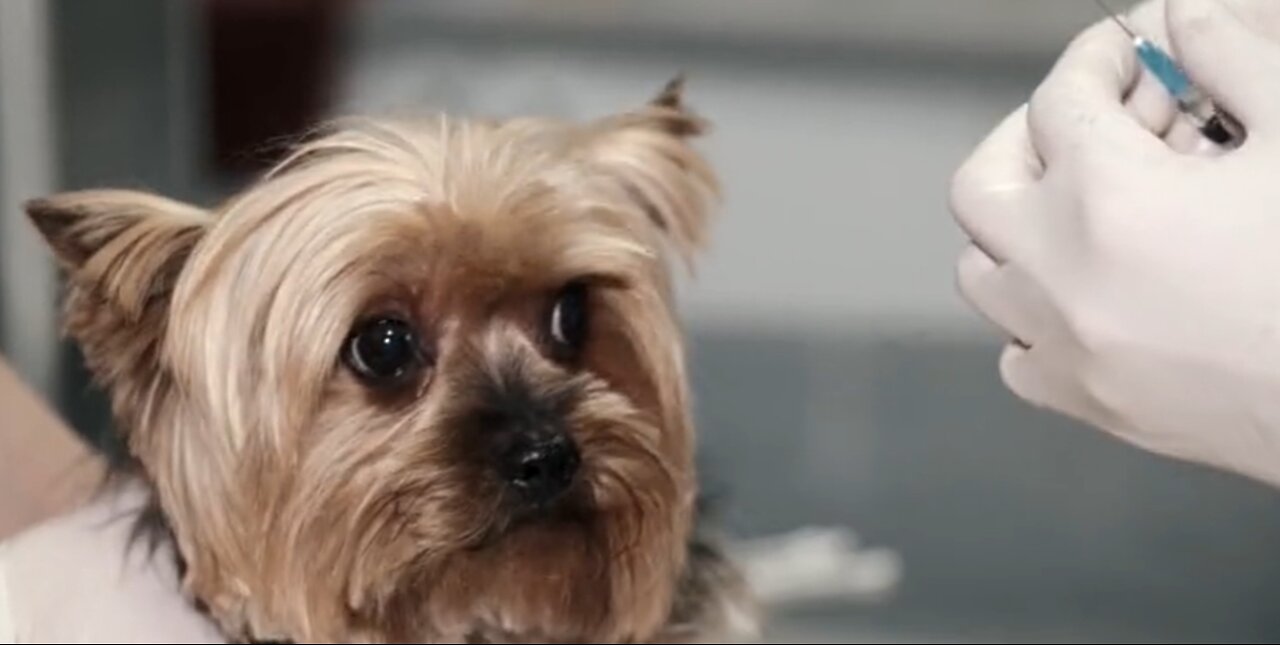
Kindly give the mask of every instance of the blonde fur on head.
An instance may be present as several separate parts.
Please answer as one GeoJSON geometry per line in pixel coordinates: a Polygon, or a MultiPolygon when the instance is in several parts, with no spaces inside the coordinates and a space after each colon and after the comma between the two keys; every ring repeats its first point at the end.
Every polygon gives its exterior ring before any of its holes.
{"type": "Polygon", "coordinates": [[[68,273],[67,328],[111,398],[121,431],[185,564],[183,585],[232,639],[313,642],[663,642],[728,638],[729,615],[750,604],[734,570],[695,529],[694,435],[668,256],[691,261],[705,240],[717,187],[712,170],[688,143],[705,125],[683,106],[677,81],[639,110],[582,125],[544,119],[347,123],[302,145],[259,183],[211,211],[131,191],[83,191],[32,201],[28,210],[68,273]]]}

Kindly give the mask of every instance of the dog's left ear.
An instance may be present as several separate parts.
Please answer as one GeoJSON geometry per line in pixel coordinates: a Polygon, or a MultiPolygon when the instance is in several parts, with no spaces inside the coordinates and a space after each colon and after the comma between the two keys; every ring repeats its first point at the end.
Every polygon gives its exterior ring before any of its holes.
{"type": "Polygon", "coordinates": [[[686,107],[683,97],[684,77],[680,76],[669,82],[657,96],[641,109],[603,120],[596,125],[588,150],[592,165],[618,184],[643,210],[649,219],[688,261],[703,247],[707,235],[712,204],[719,196],[719,183],[709,164],[691,144],[691,140],[707,131],[708,124],[686,107]]]}

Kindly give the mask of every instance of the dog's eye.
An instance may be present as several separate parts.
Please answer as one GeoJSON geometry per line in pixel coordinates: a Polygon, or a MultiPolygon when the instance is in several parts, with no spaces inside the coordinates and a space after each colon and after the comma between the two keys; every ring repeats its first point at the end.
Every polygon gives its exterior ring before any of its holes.
{"type": "Polygon", "coordinates": [[[569,357],[576,355],[585,343],[589,328],[589,293],[586,285],[581,283],[571,283],[560,291],[551,311],[549,323],[549,335],[557,351],[569,357]]]}
{"type": "Polygon", "coordinates": [[[387,385],[399,383],[416,372],[425,362],[417,333],[408,322],[392,318],[379,318],[357,325],[349,338],[344,353],[344,361],[356,374],[372,385],[387,385]]]}

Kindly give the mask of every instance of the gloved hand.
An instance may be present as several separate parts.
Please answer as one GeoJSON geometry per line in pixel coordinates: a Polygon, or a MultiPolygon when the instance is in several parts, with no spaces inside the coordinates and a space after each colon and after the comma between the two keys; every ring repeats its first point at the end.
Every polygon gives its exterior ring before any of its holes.
{"type": "Polygon", "coordinates": [[[957,266],[960,289],[971,304],[1014,338],[1001,357],[1000,370],[1009,389],[1030,402],[1078,418],[1150,451],[1235,471],[1280,486],[1280,44],[1261,28],[1280,24],[1280,10],[1274,0],[1235,0],[1231,10],[1215,0],[1167,0],[1167,6],[1146,6],[1134,21],[1157,41],[1154,7],[1164,8],[1169,41],[1192,78],[1244,123],[1251,134],[1242,149],[1215,155],[1192,155],[1170,145],[1168,121],[1136,82],[1139,72],[1129,39],[1113,23],[1102,23],[1081,35],[1065,53],[1028,105],[1008,118],[955,174],[952,195],[953,213],[973,241],[957,266]],[[1243,22],[1234,12],[1274,17],[1273,23],[1243,22]]]}
{"type": "MultiPolygon", "coordinates": [[[[1220,151],[1199,133],[1189,120],[1180,118],[1164,86],[1151,73],[1141,72],[1134,75],[1135,84],[1126,95],[1125,102],[1131,113],[1149,129],[1163,138],[1174,148],[1187,153],[1214,154],[1220,151]]],[[[1226,0],[1226,6],[1259,35],[1270,40],[1280,41],[1280,3],[1269,0],[1226,0]]],[[[1141,35],[1158,44],[1167,51],[1175,51],[1176,47],[1171,43],[1166,25],[1167,0],[1153,0],[1143,3],[1123,17],[1126,23],[1141,35]]],[[[1104,20],[1117,29],[1112,21],[1104,20]]]]}

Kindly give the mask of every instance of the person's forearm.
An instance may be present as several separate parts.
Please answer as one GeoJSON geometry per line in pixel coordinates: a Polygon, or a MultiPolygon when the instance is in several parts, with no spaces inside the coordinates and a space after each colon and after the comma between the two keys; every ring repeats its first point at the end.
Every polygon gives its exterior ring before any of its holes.
{"type": "Polygon", "coordinates": [[[100,458],[58,419],[4,362],[0,358],[0,540],[39,522],[70,509],[91,495],[102,478],[105,467],[100,458]]]}

